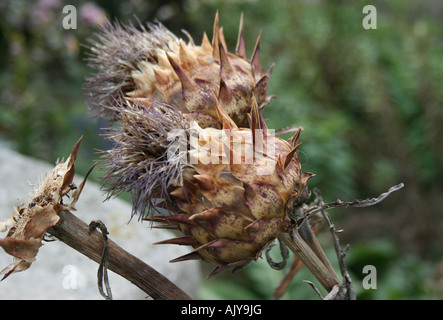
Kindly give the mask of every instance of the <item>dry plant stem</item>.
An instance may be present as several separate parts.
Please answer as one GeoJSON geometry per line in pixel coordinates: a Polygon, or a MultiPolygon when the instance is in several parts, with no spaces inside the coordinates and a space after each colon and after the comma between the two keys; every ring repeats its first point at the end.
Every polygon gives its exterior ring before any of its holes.
{"type": "Polygon", "coordinates": [[[297,256],[316,278],[325,289],[329,292],[332,290],[335,285],[341,285],[335,273],[329,269],[306,243],[302,238],[298,232],[299,231],[294,231],[291,235],[288,233],[284,233],[279,236],[279,239],[284,242],[291,251],[297,256]]]}
{"type": "Polygon", "coordinates": [[[343,277],[343,285],[342,287],[346,289],[346,293],[347,299],[352,300],[356,300],[356,295],[354,287],[353,287],[351,278],[348,271],[345,262],[344,264],[344,260],[346,253],[349,248],[348,246],[343,249],[341,249],[339,241],[335,227],[329,215],[326,211],[321,212],[329,224],[329,228],[332,234],[334,241],[334,245],[338,260],[340,270],[343,277]]]}
{"type": "MultiPolygon", "coordinates": [[[[110,239],[108,239],[108,268],[131,282],[142,290],[154,299],[159,300],[192,300],[189,296],[173,283],[154,269],[136,257],[128,253],[110,239]]],[[[61,219],[58,224],[48,229],[48,233],[54,236],[77,251],[83,254],[94,261],[100,263],[102,257],[103,247],[103,235],[98,231],[94,231],[90,232],[89,226],[84,222],[68,211],[63,211],[59,214],[61,219]]]]}
{"type": "Polygon", "coordinates": [[[298,231],[301,237],[306,243],[314,252],[329,271],[331,274],[335,274],[335,272],[330,262],[326,256],[315,234],[309,225],[307,221],[305,221],[299,226],[298,231]]]}

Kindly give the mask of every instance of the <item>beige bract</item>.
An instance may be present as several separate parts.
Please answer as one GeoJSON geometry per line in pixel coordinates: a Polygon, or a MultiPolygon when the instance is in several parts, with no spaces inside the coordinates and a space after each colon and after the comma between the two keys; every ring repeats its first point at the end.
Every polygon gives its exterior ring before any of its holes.
{"type": "Polygon", "coordinates": [[[0,229],[3,232],[9,229],[7,237],[0,239],[0,246],[9,254],[13,256],[13,263],[3,269],[0,273],[4,275],[3,280],[11,274],[28,269],[35,260],[38,250],[42,245],[42,241],[48,229],[56,224],[60,220],[58,213],[63,210],[75,210],[75,203],[77,202],[86,179],[77,188],[73,182],[75,171],[74,165],[76,160],[77,154],[81,138],[74,147],[70,156],[65,162],[59,162],[54,169],[50,171],[39,185],[30,196],[31,202],[26,206],[22,205],[14,208],[14,212],[12,216],[4,221],[0,222],[0,229]],[[73,200],[68,204],[63,204],[63,198],[69,194],[73,200]]]}

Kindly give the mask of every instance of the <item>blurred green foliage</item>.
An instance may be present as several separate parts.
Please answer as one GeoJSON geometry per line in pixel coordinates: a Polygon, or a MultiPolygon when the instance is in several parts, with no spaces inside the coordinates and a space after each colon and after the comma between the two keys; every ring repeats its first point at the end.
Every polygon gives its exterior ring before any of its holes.
{"type": "MultiPolygon", "coordinates": [[[[310,182],[310,188],[319,187],[326,202],[339,198],[345,200],[376,196],[398,182],[404,182],[406,187],[375,207],[366,209],[347,209],[330,211],[338,227],[344,229],[342,242],[352,244],[347,260],[360,299],[414,299],[441,298],[443,290],[439,264],[443,256],[442,244],[443,138],[443,2],[434,0],[418,1],[407,0],[371,1],[377,9],[377,30],[365,30],[362,26],[364,1],[300,1],[230,0],[144,1],[140,0],[108,1],[16,0],[0,2],[0,137],[22,153],[53,162],[56,158],[68,155],[73,144],[82,134],[84,138],[78,162],[78,171],[83,174],[99,156],[94,150],[110,147],[99,134],[106,123],[89,117],[82,88],[85,78],[93,72],[87,66],[87,39],[92,36],[104,15],[124,22],[135,21],[134,15],[142,21],[158,19],[179,36],[184,28],[199,42],[204,30],[211,37],[213,18],[218,9],[228,46],[232,51],[235,45],[240,12],[244,12],[247,54],[251,54],[258,34],[262,31],[261,61],[265,69],[275,62],[268,93],[278,96],[264,111],[269,127],[277,129],[295,124],[303,127],[300,155],[304,170],[317,174],[310,182]],[[77,30],[63,30],[62,25],[62,7],[67,4],[76,5],[79,20],[77,30]],[[361,288],[362,269],[367,263],[376,266],[378,277],[377,291],[361,288]]],[[[268,299],[283,275],[282,271],[272,271],[263,259],[234,276],[225,272],[204,283],[200,292],[201,299],[268,299]]],[[[313,280],[306,270],[301,270],[283,298],[316,299],[315,293],[301,279],[313,280]]],[[[321,238],[331,258],[335,262],[328,231],[324,228],[321,238]]],[[[102,173],[96,171],[93,178],[97,180],[102,173]]]]}

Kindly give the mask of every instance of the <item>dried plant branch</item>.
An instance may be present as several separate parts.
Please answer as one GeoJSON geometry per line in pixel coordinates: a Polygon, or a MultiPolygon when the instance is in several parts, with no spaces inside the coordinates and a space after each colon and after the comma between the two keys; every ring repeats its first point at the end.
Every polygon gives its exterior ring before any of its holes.
{"type": "MultiPolygon", "coordinates": [[[[145,292],[154,299],[165,300],[188,300],[192,298],[161,274],[151,267],[136,257],[127,252],[110,239],[107,239],[108,247],[108,268],[131,282],[145,292]]],[[[60,219],[59,223],[48,229],[48,233],[54,236],[69,246],[96,262],[100,263],[102,258],[103,246],[103,237],[99,231],[93,230],[91,233],[88,225],[68,211],[63,211],[59,213],[60,219]]]]}
{"type": "Polygon", "coordinates": [[[324,298],[321,293],[320,291],[313,282],[307,280],[303,280],[304,283],[306,283],[311,286],[314,291],[316,292],[319,297],[319,298],[323,300],[324,298]]]}
{"type": "Polygon", "coordinates": [[[298,232],[299,231],[294,231],[291,235],[288,233],[284,233],[279,236],[279,240],[285,243],[290,250],[298,257],[316,278],[325,289],[329,292],[336,285],[340,284],[337,275],[329,269],[325,265],[307,243],[303,239],[298,232]]]}
{"type": "MultiPolygon", "coordinates": [[[[386,192],[375,198],[346,202],[338,199],[334,202],[324,204],[319,190],[314,189],[315,198],[312,204],[296,207],[292,215],[296,229],[290,234],[285,234],[279,237],[291,250],[295,255],[293,264],[275,290],[273,296],[276,300],[283,295],[291,280],[300,269],[304,263],[321,284],[330,293],[324,299],[344,299],[355,300],[356,296],[352,281],[344,261],[346,254],[349,249],[349,244],[342,249],[339,242],[338,233],[339,233],[326,210],[337,207],[365,207],[374,205],[379,203],[385,199],[392,193],[404,187],[403,182],[392,187],[386,192]],[[318,226],[316,223],[307,224],[308,221],[321,213],[328,223],[334,242],[334,246],[336,253],[341,274],[343,278],[343,283],[339,284],[336,275],[315,236],[318,226]]],[[[318,294],[319,292],[313,283],[307,282],[313,287],[318,294]]]]}
{"type": "MultiPolygon", "coordinates": [[[[399,184],[392,187],[386,192],[382,194],[376,198],[370,198],[363,200],[355,200],[348,202],[338,199],[335,201],[330,203],[326,203],[326,204],[321,201],[320,207],[313,207],[308,210],[303,218],[303,219],[315,214],[332,208],[343,207],[347,208],[354,207],[367,207],[375,205],[379,203],[385,199],[394,192],[399,190],[404,187],[403,183],[399,184]]],[[[319,192],[318,190],[314,190],[314,192],[319,192]]]]}
{"type": "Polygon", "coordinates": [[[286,265],[287,260],[289,256],[289,251],[286,246],[283,242],[279,241],[280,252],[282,257],[282,261],[280,262],[276,262],[272,259],[270,255],[270,251],[275,244],[275,240],[274,242],[270,243],[265,250],[265,253],[266,259],[268,263],[271,267],[272,268],[276,270],[282,270],[286,265]]]}
{"type": "Polygon", "coordinates": [[[346,289],[346,298],[349,300],[356,300],[356,295],[355,290],[352,284],[352,281],[344,261],[346,254],[349,249],[349,244],[343,250],[340,246],[339,239],[337,235],[337,231],[328,213],[325,211],[322,213],[329,225],[329,228],[332,234],[334,241],[334,245],[338,260],[339,266],[343,279],[342,288],[341,286],[340,290],[346,289]]]}

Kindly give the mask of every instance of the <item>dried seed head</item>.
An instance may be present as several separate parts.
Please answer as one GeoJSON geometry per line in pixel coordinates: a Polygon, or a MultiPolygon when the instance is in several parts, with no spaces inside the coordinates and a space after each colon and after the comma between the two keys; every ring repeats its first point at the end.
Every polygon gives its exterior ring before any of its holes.
{"type": "Polygon", "coordinates": [[[181,108],[202,127],[221,127],[217,117],[214,96],[218,98],[220,103],[237,125],[247,127],[247,114],[250,110],[252,97],[255,96],[260,110],[273,98],[267,96],[268,82],[271,70],[265,74],[259,60],[259,37],[251,60],[246,59],[243,35],[243,15],[240,24],[240,28],[236,53],[229,54],[217,13],[214,24],[212,44],[204,33],[201,45],[196,45],[192,39],[186,42],[173,34],[159,23],[147,25],[147,29],[142,26],[138,29],[132,25],[124,26],[107,22],[98,36],[96,41],[92,41],[90,66],[97,70],[96,74],[87,80],[86,87],[90,107],[96,112],[114,120],[121,118],[119,107],[125,107],[126,98],[149,98],[181,108]]]}
{"type": "Polygon", "coordinates": [[[178,238],[160,241],[159,244],[191,245],[195,250],[172,261],[199,259],[219,265],[214,274],[228,267],[242,268],[260,255],[262,250],[282,232],[286,232],[289,226],[288,213],[292,206],[306,191],[307,181],[311,175],[302,172],[297,153],[299,142],[299,132],[289,142],[275,137],[268,128],[259,111],[272,99],[267,94],[270,71],[265,73],[260,64],[260,35],[250,60],[245,58],[242,15],[235,54],[228,51],[217,13],[214,24],[212,42],[204,33],[201,45],[196,45],[191,38],[188,43],[175,36],[161,25],[148,25],[149,30],[108,24],[92,49],[94,55],[90,62],[100,71],[86,83],[92,99],[90,105],[98,111],[120,120],[119,126],[110,129],[106,137],[114,143],[114,148],[105,152],[103,166],[108,171],[104,178],[105,188],[110,196],[123,191],[131,192],[133,197],[133,213],[152,221],[159,228],[175,229],[184,234],[178,238]],[[148,215],[155,207],[161,214],[148,215]]]}

